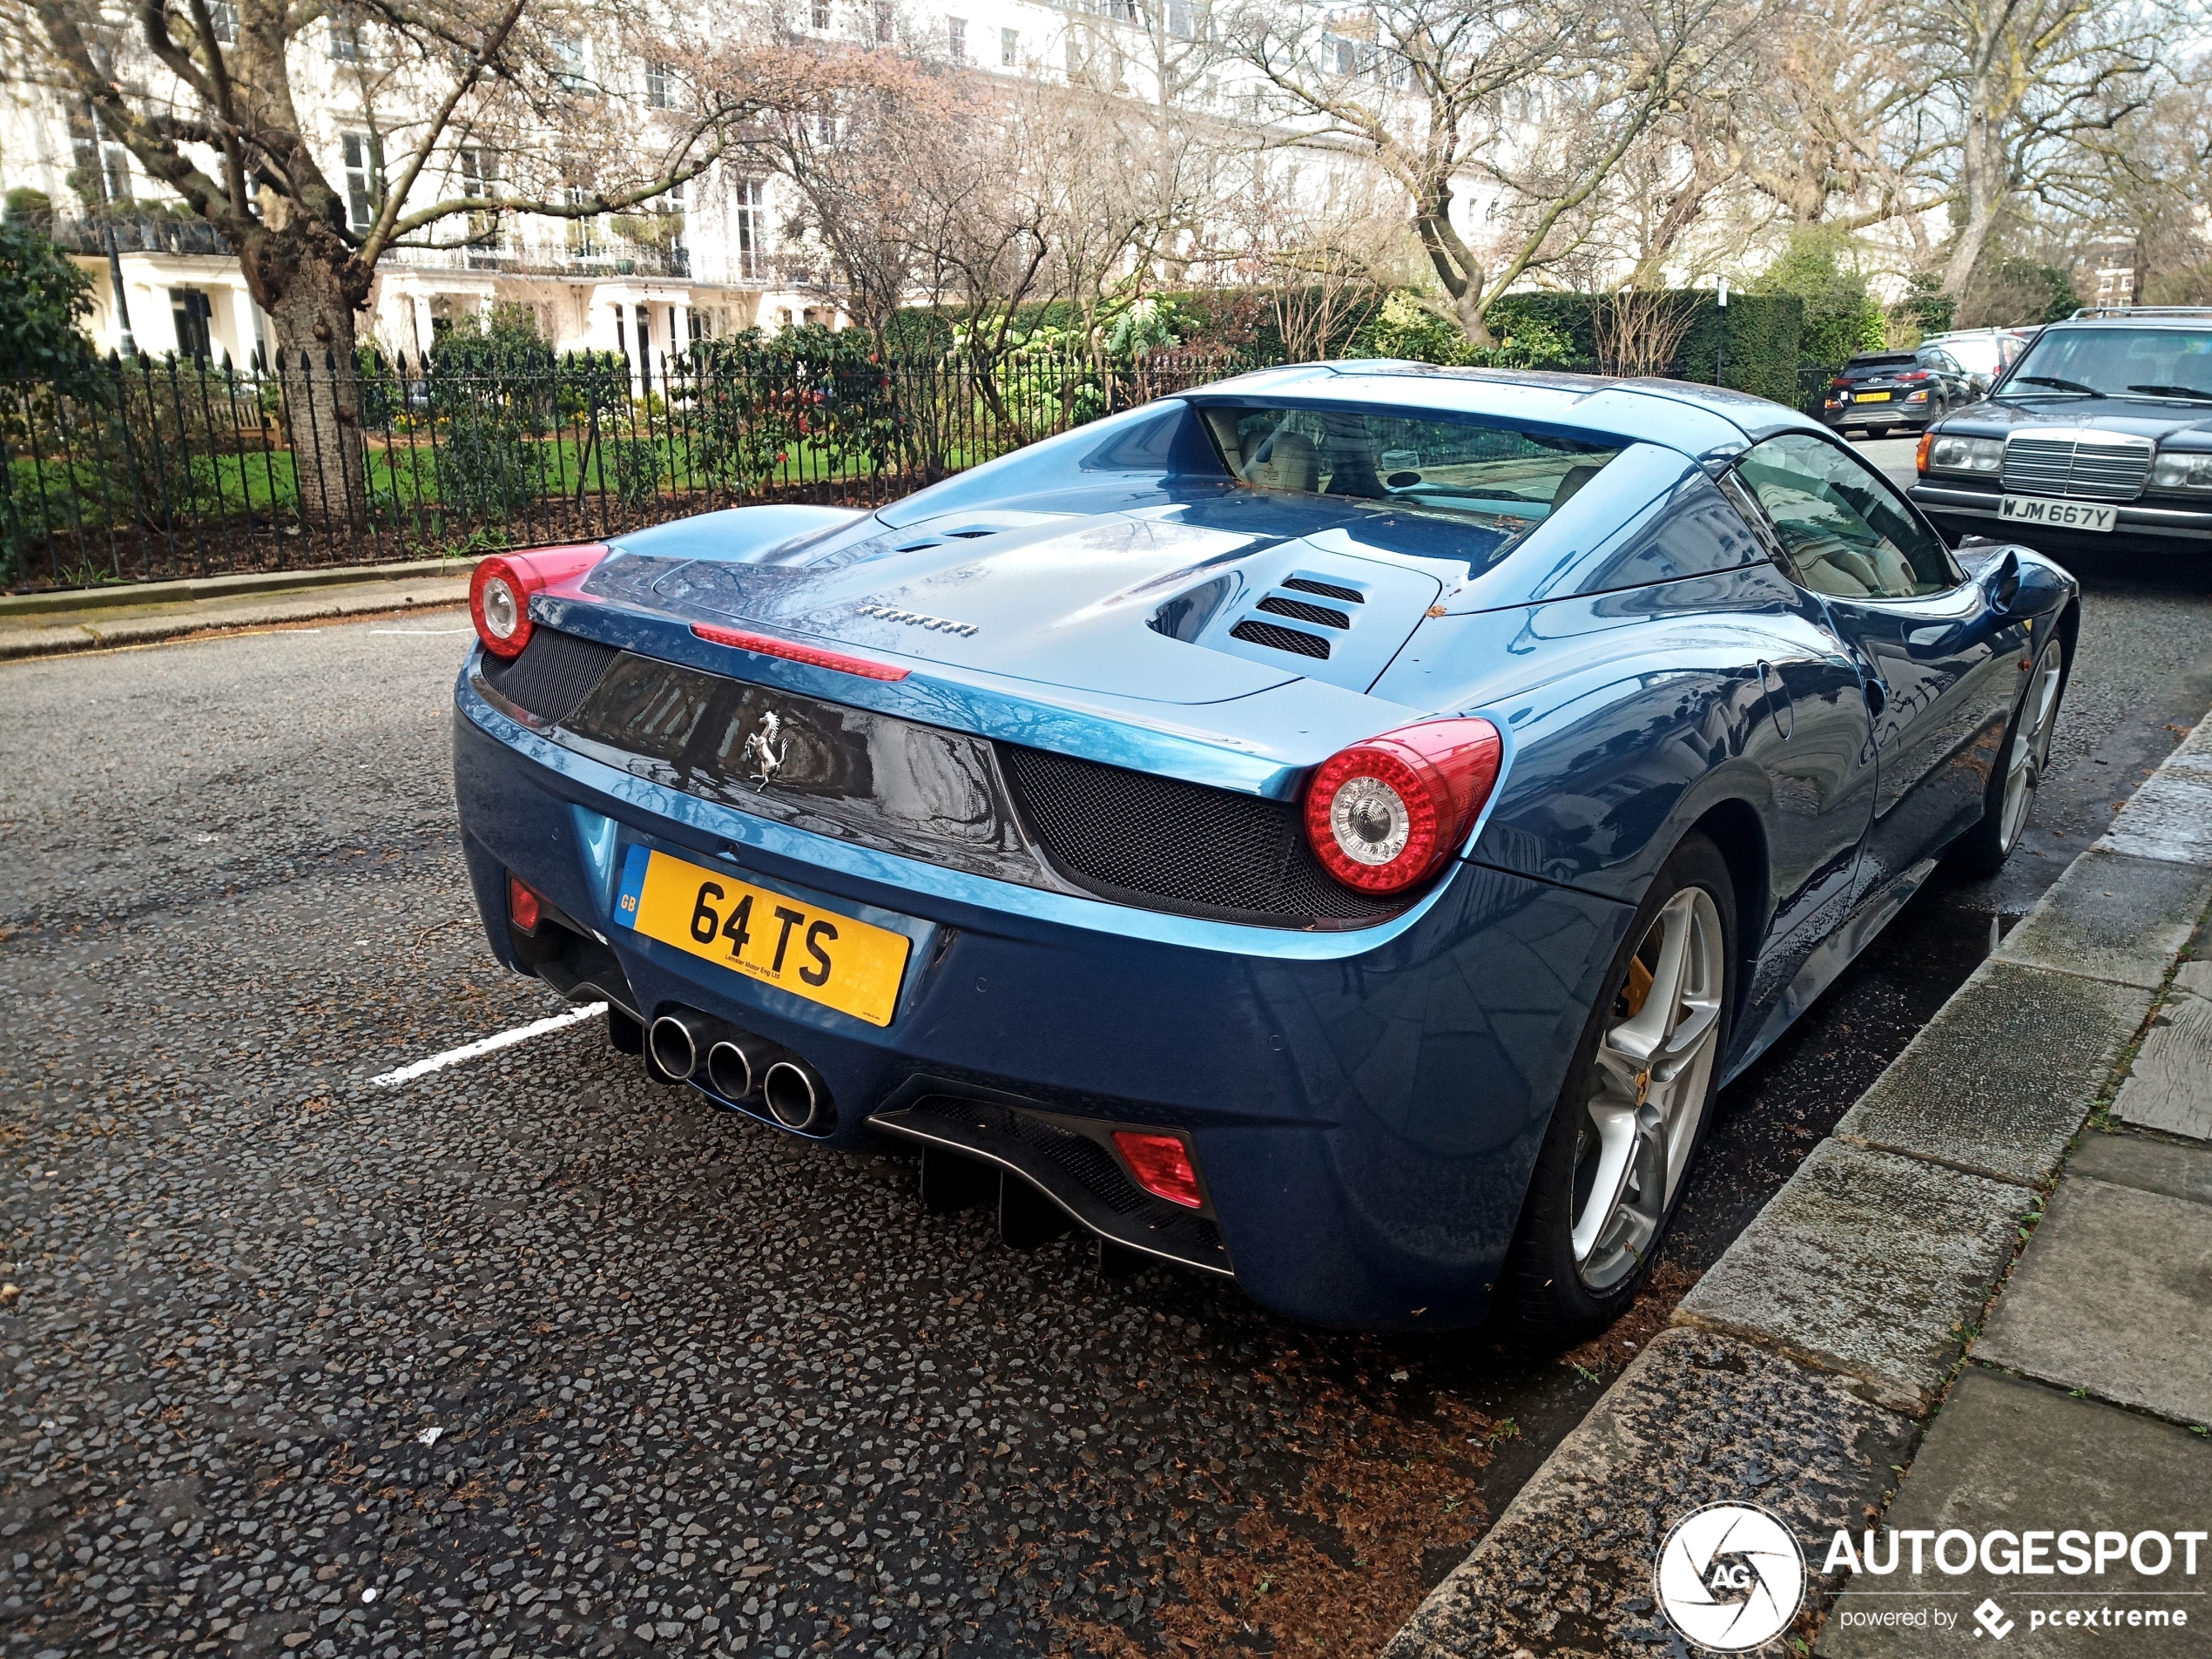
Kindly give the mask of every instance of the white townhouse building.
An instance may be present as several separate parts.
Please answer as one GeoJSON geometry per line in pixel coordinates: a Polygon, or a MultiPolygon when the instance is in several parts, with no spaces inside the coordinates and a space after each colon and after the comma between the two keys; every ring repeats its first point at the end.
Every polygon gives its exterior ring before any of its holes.
{"type": "MultiPolygon", "coordinates": [[[[440,247],[394,247],[381,259],[361,338],[410,356],[429,347],[445,320],[509,301],[532,308],[541,334],[560,349],[616,350],[646,359],[698,337],[846,320],[824,297],[819,251],[783,243],[779,232],[796,207],[788,180],[724,162],[651,209],[580,220],[488,214],[482,235],[468,239],[468,221],[449,219],[432,228],[440,247]]],[[[211,226],[192,218],[70,98],[13,78],[0,85],[0,191],[37,191],[51,204],[54,235],[94,279],[93,335],[104,350],[128,345],[146,353],[266,363],[274,330],[249,295],[237,261],[211,226]]],[[[1139,21],[1136,0],[921,0],[938,10],[894,10],[891,0],[801,0],[801,26],[822,38],[892,44],[994,74],[1062,80],[1144,100],[1153,97],[1161,46],[1193,41],[1205,26],[1199,0],[1164,0],[1164,40],[1139,21]]],[[[328,178],[345,192],[354,224],[366,229],[376,208],[381,160],[348,71],[368,48],[336,8],[294,45],[294,93],[328,178]]],[[[673,99],[675,72],[648,63],[596,62],[610,50],[589,39],[573,45],[579,83],[622,87],[650,110],[673,99]]],[[[462,141],[443,156],[445,176],[419,182],[419,198],[502,194],[499,157],[462,141]]],[[[1259,111],[1232,64],[1185,91],[1217,119],[1255,123],[1259,111]]]]}

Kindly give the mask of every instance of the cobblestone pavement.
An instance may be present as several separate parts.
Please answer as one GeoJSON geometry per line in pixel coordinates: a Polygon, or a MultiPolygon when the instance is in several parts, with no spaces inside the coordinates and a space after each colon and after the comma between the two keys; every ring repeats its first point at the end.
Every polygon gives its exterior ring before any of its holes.
{"type": "MultiPolygon", "coordinates": [[[[441,614],[6,667],[0,822],[0,1646],[8,1655],[742,1653],[759,1656],[1375,1650],[1665,1311],[1567,1363],[1500,1352],[1480,1338],[1385,1342],[1285,1325],[1217,1284],[1165,1271],[1107,1282],[1076,1242],[1008,1252],[983,1217],[925,1215],[905,1158],[827,1154],[645,1082],[590,1021],[391,1090],[371,1075],[556,1011],[551,993],[489,962],[468,900],[452,826],[446,727],[462,620],[441,614]]],[[[1731,1092],[1673,1273],[1691,1274],[1802,1154],[1797,1127],[1838,1113],[1835,1029],[1865,1008],[1851,1066],[1895,1052],[1932,995],[1924,951],[1906,946],[1840,987],[1810,1028],[1731,1092]]],[[[2124,590],[2091,611],[2101,662],[2074,693],[2105,759],[2155,747],[2161,709],[2203,706],[2208,605],[2173,591],[2124,590]]],[[[1955,941],[1958,916],[1928,906],[1919,927],[1955,941]]],[[[2087,821],[2103,779],[2053,811],[2087,821]]]]}

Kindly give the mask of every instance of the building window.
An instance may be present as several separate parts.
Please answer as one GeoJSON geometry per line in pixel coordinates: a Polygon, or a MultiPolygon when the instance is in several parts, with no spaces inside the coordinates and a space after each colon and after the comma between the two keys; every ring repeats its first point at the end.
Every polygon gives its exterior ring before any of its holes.
{"type": "Polygon", "coordinates": [[[348,133],[342,138],[343,158],[349,224],[356,233],[366,233],[372,226],[381,206],[382,189],[381,142],[373,135],[348,133]]]}
{"type": "Polygon", "coordinates": [[[734,236],[738,280],[759,280],[763,273],[763,252],[764,203],[762,180],[743,178],[737,181],[732,206],[734,236]]]}
{"type": "Polygon", "coordinates": [[[1356,75],[1358,70],[1357,48],[1353,42],[1343,39],[1331,39],[1325,43],[1331,54],[1332,69],[1338,76],[1349,78],[1356,75]]]}
{"type": "Polygon", "coordinates": [[[877,44],[889,44],[895,37],[895,9],[893,0],[876,0],[873,10],[873,38],[877,44]]]}
{"type": "Polygon", "coordinates": [[[947,18],[948,51],[951,60],[955,63],[965,63],[967,59],[966,37],[967,19],[949,17],[947,18]]]}
{"type": "Polygon", "coordinates": [[[827,0],[811,0],[810,10],[810,26],[817,32],[827,32],[831,26],[831,9],[827,0]]]}
{"type": "MultiPolygon", "coordinates": [[[[457,153],[458,185],[462,197],[489,201],[499,195],[496,152],[479,146],[464,146],[457,153]]],[[[469,214],[469,246],[475,253],[496,254],[503,246],[504,220],[501,215],[489,212],[469,214]]]]}
{"type": "Polygon", "coordinates": [[[1017,65],[1019,57],[1019,35],[1016,30],[1010,28],[1002,28],[1001,31],[1001,50],[1000,63],[1002,67],[1014,67],[1017,65]]]}
{"type": "Polygon", "coordinates": [[[1197,6],[1190,0],[1168,0],[1167,18],[1169,33],[1174,38],[1183,40],[1195,40],[1198,35],[1197,6]]]}
{"type": "Polygon", "coordinates": [[[233,0],[211,0],[208,10],[211,31],[216,42],[225,44],[235,44],[237,37],[238,10],[233,0]]]}
{"type": "Polygon", "coordinates": [[[178,355],[205,362],[212,354],[211,328],[212,304],[206,292],[192,288],[172,288],[170,292],[178,355]]]}
{"type": "Polygon", "coordinates": [[[330,19],[329,55],[332,60],[343,63],[361,64],[367,61],[361,21],[356,14],[341,10],[333,13],[330,19]]]}
{"type": "Polygon", "coordinates": [[[589,77],[583,43],[578,38],[556,36],[549,41],[550,48],[556,64],[556,82],[563,91],[572,92],[590,92],[596,90],[589,77]]]}
{"type": "Polygon", "coordinates": [[[658,63],[647,64],[645,74],[646,100],[650,107],[657,109],[673,108],[673,77],[669,65],[658,63]]]}

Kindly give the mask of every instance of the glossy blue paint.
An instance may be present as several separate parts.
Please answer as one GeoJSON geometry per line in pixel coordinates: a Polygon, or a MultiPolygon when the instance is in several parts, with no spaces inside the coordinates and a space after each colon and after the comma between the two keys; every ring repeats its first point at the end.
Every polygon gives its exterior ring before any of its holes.
{"type": "Polygon", "coordinates": [[[1442,1327],[1479,1319],[1588,998],[1627,921],[1625,905],[1467,863],[1390,923],[1354,932],[1280,934],[1011,886],[842,844],[676,793],[558,748],[495,711],[463,682],[455,725],[457,791],[481,903],[503,868],[519,868],[556,906],[612,937],[642,1013],[681,1004],[719,1015],[800,1051],[826,1076],[840,1109],[840,1140],[865,1140],[864,1112],[919,1073],[1007,1091],[1049,1107],[1191,1130],[1243,1283],[1279,1312],[1322,1322],[1442,1327]],[[616,821],[621,846],[646,842],[915,938],[913,971],[892,1028],[882,1030],[613,927],[610,893],[578,830],[592,815],[616,821]]]}
{"type": "Polygon", "coordinates": [[[1357,739],[1429,717],[1480,713],[1501,729],[1506,764],[1460,860],[1406,912],[1376,926],[1337,931],[1250,927],[966,874],[745,813],[603,765],[494,707],[465,671],[456,691],[455,772],[472,882],[502,961],[506,869],[611,938],[641,1012],[693,1006],[791,1045],[830,1080],[844,1140],[864,1135],[867,1113],[925,1076],[1090,1116],[1190,1130],[1242,1285],[1280,1312],[1330,1323],[1439,1328],[1481,1317],[1573,1050],[1636,905],[1682,836],[1701,826],[1718,838],[1737,874],[1743,933],[1731,1072],[1749,1063],[1880,928],[1950,838],[1969,826],[2021,676],[1998,671],[2077,599],[2065,572],[2022,551],[2008,602],[1999,563],[1975,556],[1973,579],[1926,599],[1844,605],[1799,588],[1771,559],[1764,520],[1730,495],[1729,463],[1764,435],[1819,427],[1779,407],[1710,389],[1381,363],[1270,370],[1140,409],[1017,453],[868,516],[813,509],[743,509],[625,536],[590,577],[532,599],[540,623],[647,656],[967,733],[1278,800],[1295,799],[1313,765],[1357,739]],[[1618,446],[1596,478],[1517,538],[1373,502],[1250,489],[1227,477],[1195,411],[1213,401],[1334,403],[1493,423],[1618,446]],[[917,948],[893,1025],[880,1029],[609,927],[614,872],[634,845],[653,845],[908,934],[917,948]],[[1303,664],[1231,634],[1251,604],[1296,578],[1359,594],[1328,663],[1303,664]],[[699,639],[695,620],[818,644],[908,670],[898,681],[871,680],[699,639]]]}

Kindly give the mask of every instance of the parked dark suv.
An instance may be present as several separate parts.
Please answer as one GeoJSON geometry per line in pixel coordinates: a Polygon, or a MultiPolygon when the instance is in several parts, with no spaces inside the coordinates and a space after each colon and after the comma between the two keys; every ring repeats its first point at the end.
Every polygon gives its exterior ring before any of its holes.
{"type": "Polygon", "coordinates": [[[1924,346],[1916,351],[1863,354],[1851,358],[1831,381],[1818,417],[1831,428],[1846,435],[1856,430],[1875,434],[1923,428],[1951,409],[1973,401],[1978,390],[1968,370],[1939,346],[1924,346]]]}
{"type": "Polygon", "coordinates": [[[2060,556],[2124,545],[2173,551],[2212,551],[2212,307],[2134,307],[2086,311],[2046,328],[1983,401],[1932,425],[1921,442],[1912,497],[1947,534],[1996,536],[2060,556]]]}

